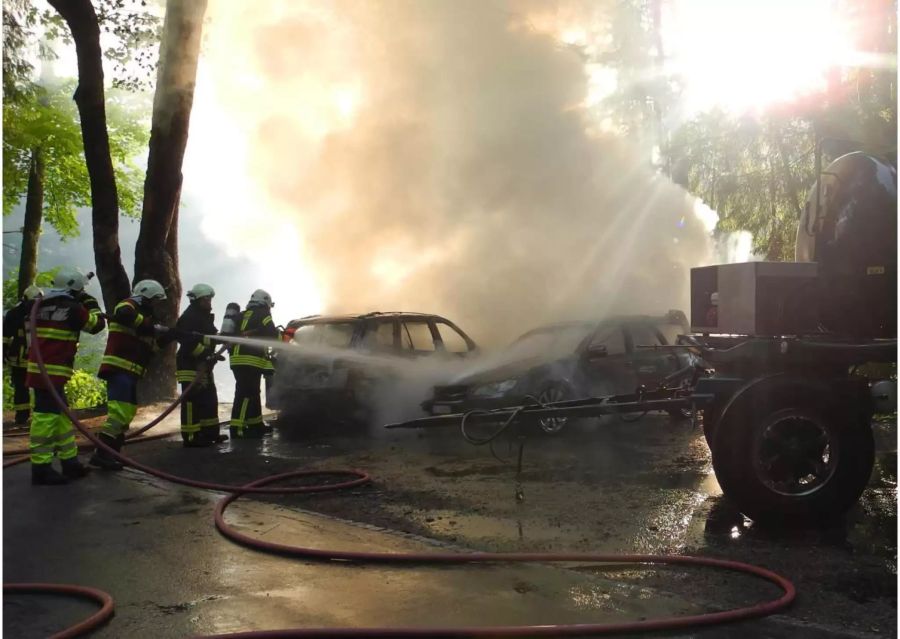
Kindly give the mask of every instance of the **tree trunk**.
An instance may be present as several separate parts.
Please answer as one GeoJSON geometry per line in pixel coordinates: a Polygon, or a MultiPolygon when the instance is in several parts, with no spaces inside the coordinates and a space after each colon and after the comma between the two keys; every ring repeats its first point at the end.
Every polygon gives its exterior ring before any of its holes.
{"type": "Polygon", "coordinates": [[[130,289],[127,275],[122,264],[118,235],[118,197],[109,144],[105,108],[104,80],[100,42],[100,31],[96,14],[90,0],[48,0],[69,26],[76,49],[78,72],[78,85],[74,97],[79,113],[87,168],[90,180],[92,211],[93,242],[97,274],[105,306],[109,310],[129,294],[130,289]]]}
{"type": "MultiPolygon", "coordinates": [[[[159,318],[162,323],[172,325],[178,317],[181,288],[178,266],[177,241],[177,221],[182,182],[182,165],[187,142],[202,30],[202,22],[208,0],[167,0],[153,112],[140,232],[136,245],[135,280],[151,278],[160,282],[166,290],[167,300],[159,318]]],[[[142,388],[142,395],[154,400],[169,397],[174,393],[174,346],[170,346],[165,353],[151,364],[142,388]]]]}
{"type": "Polygon", "coordinates": [[[38,243],[41,229],[43,206],[44,163],[41,149],[36,147],[32,151],[30,170],[26,198],[18,281],[18,295],[21,297],[27,287],[35,283],[37,272],[37,261],[38,243]]]}

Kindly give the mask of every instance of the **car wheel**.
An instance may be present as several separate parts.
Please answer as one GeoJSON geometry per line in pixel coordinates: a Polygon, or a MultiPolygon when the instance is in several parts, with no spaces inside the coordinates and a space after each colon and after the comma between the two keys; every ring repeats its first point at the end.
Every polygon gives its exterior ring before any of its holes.
{"type": "MultiPolygon", "coordinates": [[[[544,386],[537,396],[538,401],[542,404],[564,401],[573,397],[571,389],[567,384],[560,382],[553,382],[544,386]]],[[[538,423],[541,430],[548,435],[555,435],[562,431],[570,421],[569,417],[539,418],[538,423]]]]}

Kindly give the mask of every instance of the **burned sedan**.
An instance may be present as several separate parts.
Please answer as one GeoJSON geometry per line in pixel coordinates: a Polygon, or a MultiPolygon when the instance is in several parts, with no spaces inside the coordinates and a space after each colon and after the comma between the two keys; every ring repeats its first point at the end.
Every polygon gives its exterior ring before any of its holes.
{"type": "MultiPolygon", "coordinates": [[[[542,403],[634,392],[640,386],[654,388],[667,376],[690,365],[695,356],[686,349],[667,348],[677,343],[678,335],[688,332],[687,319],[682,311],[670,311],[664,316],[621,316],[603,320],[561,323],[544,326],[524,334],[502,353],[476,365],[467,374],[456,379],[452,384],[435,387],[433,397],[422,405],[431,414],[459,413],[474,409],[489,409],[523,404],[536,399],[542,403]]],[[[539,420],[540,429],[550,434],[560,432],[568,421],[564,418],[539,420]]],[[[679,411],[674,417],[684,417],[679,411]]]]}
{"type": "Polygon", "coordinates": [[[290,321],[283,333],[283,341],[298,346],[296,355],[282,348],[277,357],[269,405],[285,414],[302,415],[314,414],[335,421],[367,421],[372,414],[373,394],[398,378],[397,372],[406,362],[428,358],[458,360],[478,351],[475,342],[452,322],[437,315],[406,312],[375,313],[359,315],[312,316],[290,321]]]}

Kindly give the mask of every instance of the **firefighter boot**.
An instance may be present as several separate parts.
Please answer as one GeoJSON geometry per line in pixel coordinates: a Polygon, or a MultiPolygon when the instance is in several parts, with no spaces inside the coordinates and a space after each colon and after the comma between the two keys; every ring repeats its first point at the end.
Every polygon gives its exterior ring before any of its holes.
{"type": "Polygon", "coordinates": [[[80,479],[88,475],[91,469],[80,463],[77,457],[73,458],[64,460],[61,461],[62,473],[65,478],[72,480],[80,479]]]}
{"type": "MultiPolygon", "coordinates": [[[[97,447],[89,462],[91,466],[95,466],[103,470],[116,471],[123,469],[123,465],[104,449],[97,447]]],[[[99,433],[99,439],[106,445],[118,452],[121,448],[122,443],[124,440],[124,434],[121,438],[111,436],[105,433],[99,433]]]]}
{"type": "Polygon", "coordinates": [[[56,471],[48,462],[47,464],[32,464],[32,485],[60,485],[68,483],[68,479],[56,471]]]}

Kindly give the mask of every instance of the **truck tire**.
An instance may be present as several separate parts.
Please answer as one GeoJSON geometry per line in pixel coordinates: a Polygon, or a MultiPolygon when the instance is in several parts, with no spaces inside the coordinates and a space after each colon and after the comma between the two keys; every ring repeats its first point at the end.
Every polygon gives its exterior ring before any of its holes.
{"type": "Polygon", "coordinates": [[[846,383],[834,386],[778,375],[753,382],[737,393],[723,412],[715,428],[712,449],[713,467],[723,492],[743,513],[756,521],[801,524],[824,523],[840,516],[856,502],[868,482],[874,462],[874,445],[867,400],[846,383]]]}

